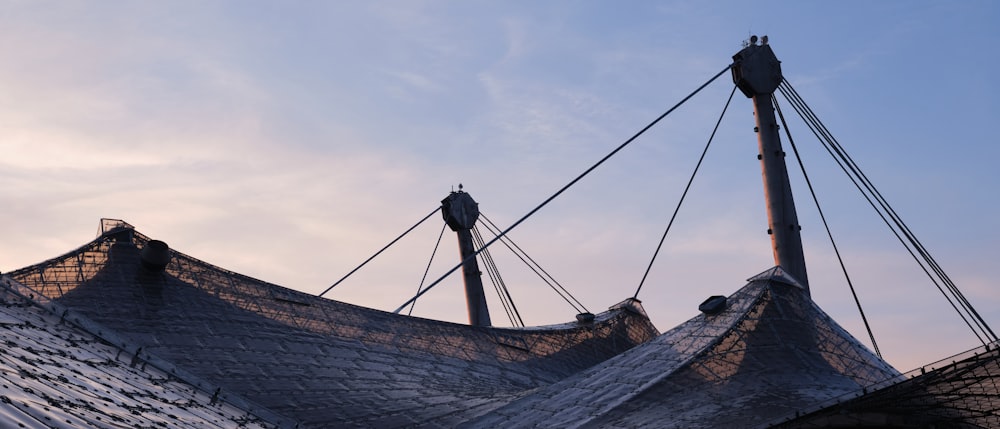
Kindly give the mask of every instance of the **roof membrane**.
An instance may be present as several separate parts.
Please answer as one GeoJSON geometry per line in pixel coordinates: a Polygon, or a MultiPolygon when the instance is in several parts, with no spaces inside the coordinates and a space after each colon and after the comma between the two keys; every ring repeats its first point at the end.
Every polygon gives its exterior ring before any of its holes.
{"type": "Polygon", "coordinates": [[[636,300],[626,300],[591,319],[544,327],[510,329],[462,325],[394,314],[312,296],[225,270],[155,243],[125,222],[107,220],[98,238],[65,255],[4,275],[0,291],[0,334],[7,345],[0,353],[0,420],[25,427],[510,427],[819,428],[867,426],[894,427],[1000,427],[1000,395],[996,378],[1000,370],[1000,345],[993,344],[904,376],[877,357],[821,310],[794,277],[777,266],[749,279],[746,285],[727,297],[714,297],[703,313],[660,335],[636,300]],[[170,252],[156,255],[143,263],[144,250],[170,252]]]}
{"type": "Polygon", "coordinates": [[[0,338],[4,345],[0,352],[0,419],[4,428],[23,427],[49,427],[70,428],[93,427],[212,427],[270,428],[276,425],[270,421],[252,413],[246,403],[231,403],[229,396],[188,383],[169,372],[150,364],[147,360],[86,331],[73,326],[31,300],[21,296],[8,278],[4,278],[0,293],[0,338]]]}
{"type": "Polygon", "coordinates": [[[527,329],[476,327],[399,315],[312,296],[237,274],[174,251],[163,272],[151,272],[141,266],[141,251],[151,240],[126,224],[109,227],[99,238],[69,254],[9,274],[30,289],[130,340],[145,352],[157,356],[193,374],[303,425],[409,426],[416,424],[451,426],[498,407],[532,389],[550,384],[653,338],[658,333],[635,301],[597,315],[594,321],[527,329]]]}
{"type": "Polygon", "coordinates": [[[899,373],[868,350],[833,321],[809,299],[804,290],[788,280],[779,269],[771,269],[772,275],[759,275],[727,299],[727,309],[715,314],[701,314],[654,339],[593,367],[525,396],[474,421],[474,426],[520,426],[543,425],[595,427],[659,427],[674,428],[753,427],[798,409],[878,383],[900,378],[899,373]]]}

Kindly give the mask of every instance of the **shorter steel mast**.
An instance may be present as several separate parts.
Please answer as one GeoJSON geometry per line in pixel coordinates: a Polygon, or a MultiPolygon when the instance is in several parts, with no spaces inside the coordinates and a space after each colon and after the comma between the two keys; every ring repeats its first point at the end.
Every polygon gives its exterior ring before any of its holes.
{"type": "Polygon", "coordinates": [[[476,250],[474,245],[471,231],[479,215],[478,205],[468,193],[462,191],[462,185],[458,185],[460,190],[451,192],[449,196],[442,201],[442,214],[449,227],[457,233],[462,266],[469,320],[469,324],[473,326],[491,326],[491,322],[484,292],[481,275],[475,255],[476,250]]]}

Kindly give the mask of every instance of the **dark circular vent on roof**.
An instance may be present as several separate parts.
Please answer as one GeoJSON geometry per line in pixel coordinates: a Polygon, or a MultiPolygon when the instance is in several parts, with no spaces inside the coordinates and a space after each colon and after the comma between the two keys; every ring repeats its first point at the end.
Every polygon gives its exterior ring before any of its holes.
{"type": "Polygon", "coordinates": [[[149,271],[158,272],[163,271],[169,263],[171,258],[168,245],[164,242],[159,240],[149,240],[141,251],[141,262],[143,267],[149,271]]]}

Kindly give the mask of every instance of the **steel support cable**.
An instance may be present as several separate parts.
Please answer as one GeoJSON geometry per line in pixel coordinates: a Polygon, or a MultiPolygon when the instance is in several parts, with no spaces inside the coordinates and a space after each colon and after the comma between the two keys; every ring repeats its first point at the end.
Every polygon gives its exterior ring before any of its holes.
{"type": "MultiPolygon", "coordinates": [[[[493,289],[497,294],[497,298],[500,298],[500,303],[503,307],[504,311],[507,315],[507,320],[509,320],[511,325],[516,327],[517,324],[514,320],[514,315],[510,309],[510,304],[505,297],[501,285],[501,280],[497,278],[498,272],[494,270],[497,267],[492,267],[486,260],[489,254],[488,250],[479,255],[486,267],[486,271],[489,275],[490,281],[493,285],[493,289]]],[[[477,240],[475,245],[481,246],[483,241],[477,240]]]]}
{"type": "MultiPolygon", "coordinates": [[[[500,273],[500,271],[492,256],[491,252],[487,248],[482,254],[487,266],[493,277],[498,296],[505,306],[511,325],[515,327],[523,327],[524,323],[516,306],[507,286],[500,273]]],[[[477,240],[477,245],[482,246],[485,242],[477,226],[473,231],[477,240]]]]}
{"type": "MultiPolygon", "coordinates": [[[[550,274],[543,268],[521,248],[508,237],[504,236],[500,241],[545,283],[575,310],[579,313],[589,312],[583,304],[577,299],[550,274]]],[[[487,219],[488,224],[487,227],[493,235],[499,235],[501,229],[487,219]]]]}
{"type": "MultiPolygon", "coordinates": [[[[421,289],[422,289],[430,268],[434,259],[439,246],[446,228],[448,227],[446,221],[442,226],[440,233],[433,250],[420,282],[417,289],[418,294],[421,289]]],[[[407,315],[412,315],[412,312],[415,306],[416,300],[411,305],[407,315]]]]}
{"type": "Polygon", "coordinates": [[[820,140],[825,142],[824,146],[835,159],[883,220],[913,257],[944,296],[981,342],[985,343],[979,333],[983,333],[991,341],[997,341],[997,337],[971,304],[911,231],[872,183],[821,122],[787,81],[783,81],[779,88],[800,114],[820,140]],[[921,257],[938,277],[980,330],[975,329],[940,285],[919,260],[921,257]],[[894,229],[882,211],[892,218],[892,223],[897,224],[894,229]],[[870,195],[878,200],[881,211],[875,204],[868,195],[870,195]],[[854,178],[855,176],[863,182],[866,193],[854,178]],[[899,232],[906,236],[906,240],[899,236],[899,232]],[[913,251],[921,254],[919,259],[913,251]],[[844,166],[840,159],[849,165],[844,166]],[[905,244],[908,240],[910,245],[905,244]],[[909,249],[912,244],[913,250],[909,249]]]}
{"type": "MultiPolygon", "coordinates": [[[[489,252],[487,251],[479,255],[480,263],[480,277],[484,269],[487,274],[491,283],[498,296],[508,318],[513,323],[512,316],[509,307],[502,294],[496,278],[496,274],[489,263],[489,252]]],[[[469,231],[472,236],[473,244],[476,247],[481,247],[482,240],[477,227],[475,226],[469,231]]]]}
{"type": "MultiPolygon", "coordinates": [[[[368,263],[402,238],[429,218],[441,208],[439,206],[435,208],[428,214],[415,224],[394,239],[351,271],[325,290],[316,296],[321,297],[327,293],[346,279],[368,263]]],[[[406,304],[409,305],[410,301],[406,304]]],[[[397,312],[401,310],[401,307],[397,312]]]]}
{"type": "Polygon", "coordinates": [[[777,98],[772,95],[773,102],[789,142],[800,168],[819,215],[823,224],[841,269],[844,275],[865,327],[877,357],[882,358],[881,354],[870,325],[859,299],[852,281],[849,275],[823,211],[805,168],[799,152],[795,144],[788,125],[778,102],[777,98]]]}
{"type": "MultiPolygon", "coordinates": [[[[876,197],[885,204],[887,210],[914,246],[952,293],[960,302],[986,336],[993,341],[999,340],[996,335],[974,307],[927,249],[877,189],[860,169],[850,156],[831,135],[831,140],[836,147],[840,148],[847,160],[856,167],[863,180],[870,184],[876,197]]],[[[822,127],[822,123],[818,124],[822,127]]]]}
{"type": "MultiPolygon", "coordinates": [[[[523,321],[510,293],[489,250],[487,249],[482,253],[483,259],[491,275],[491,279],[494,283],[499,299],[503,302],[513,327],[524,326],[523,321]]],[[[474,236],[477,241],[477,245],[482,246],[485,242],[477,225],[473,230],[474,236]]]]}
{"type": "MultiPolygon", "coordinates": [[[[911,244],[906,243],[910,238],[904,239],[900,234],[906,231],[898,231],[892,224],[898,224],[894,218],[891,223],[887,216],[884,203],[877,204],[872,200],[873,196],[865,190],[871,187],[867,184],[859,184],[856,176],[851,173],[857,170],[844,164],[848,161],[842,160],[843,151],[831,147],[828,132],[821,134],[821,130],[817,130],[816,117],[811,111],[804,111],[808,108],[800,97],[796,101],[797,93],[783,93],[804,120],[809,128],[821,142],[826,150],[830,154],[866,200],[875,211],[898,240],[911,255],[917,263],[950,303],[951,299],[943,289],[925,265],[926,261],[922,261],[915,252],[920,250],[910,248],[911,244]]],[[[961,311],[952,303],[953,308],[961,315],[961,311]]]]}
{"type": "MultiPolygon", "coordinates": [[[[784,84],[788,86],[789,91],[795,95],[819,126],[837,151],[849,164],[870,191],[876,198],[885,211],[889,214],[914,248],[921,256],[959,303],[984,335],[992,341],[997,341],[997,337],[992,330],[950,278],[894,210],[888,202],[860,169],[839,143],[812,112],[786,80],[784,84]]],[[[932,278],[932,282],[941,290],[936,281],[932,278]]],[[[975,332],[975,328],[970,327],[975,332]]]]}
{"type": "Polygon", "coordinates": [[[870,195],[866,193],[863,187],[851,173],[848,168],[829,145],[830,144],[820,133],[816,128],[817,126],[810,117],[817,119],[811,112],[807,113],[799,109],[808,109],[799,97],[798,101],[786,93],[783,88],[779,87],[810,129],[842,170],[848,177],[865,199],[919,266],[963,321],[980,341],[984,342],[978,331],[973,326],[944,289],[931,273],[907,242],[901,235],[874,201],[870,195]]]}
{"type": "MultiPolygon", "coordinates": [[[[733,66],[731,62],[715,75],[647,125],[564,186],[491,240],[467,258],[474,257],[533,215],[609,159],[627,146],[653,126],[678,108],[726,72],[733,66]]],[[[453,267],[421,292],[404,303],[393,312],[397,313],[421,295],[425,293],[462,266],[463,261],[453,267]]]]}
{"type": "MultiPolygon", "coordinates": [[[[539,264],[532,258],[509,237],[506,236],[500,241],[510,250],[544,282],[551,288],[576,311],[580,313],[589,312],[583,304],[578,300],[539,264]]],[[[500,228],[483,214],[479,213],[487,223],[485,225],[490,232],[495,235],[499,234],[500,228]]]]}
{"type": "Polygon", "coordinates": [[[832,135],[791,86],[785,82],[789,91],[798,101],[822,135],[833,151],[832,155],[844,161],[851,173],[860,180],[863,186],[882,208],[882,212],[889,216],[898,229],[932,270],[938,275],[951,291],[953,286],[949,286],[947,276],[923,247],[888,202],[839,143],[832,135]]]}
{"type": "Polygon", "coordinates": [[[689,179],[674,211],[663,233],[648,265],[634,294],[632,299],[637,299],[639,293],[644,284],[661,249],[667,235],[680,209],[713,140],[735,93],[737,87],[734,86],[706,144],[692,174],[689,179]]]}
{"type": "MultiPolygon", "coordinates": [[[[505,237],[499,241],[503,244],[544,282],[552,289],[577,312],[581,312],[580,308],[569,299],[571,299],[579,304],[579,302],[567,291],[565,289],[561,292],[547,279],[537,270],[541,267],[537,268],[526,260],[526,254],[523,255],[516,250],[510,245],[514,243],[507,237],[505,237]]],[[[489,231],[495,235],[499,234],[499,229],[487,224],[484,224],[489,231]]],[[[486,250],[487,254],[490,251],[486,250]]]]}
{"type": "MultiPolygon", "coordinates": [[[[480,255],[480,257],[494,289],[497,293],[500,302],[503,307],[508,318],[511,322],[512,326],[515,325],[510,308],[501,291],[498,281],[496,277],[496,273],[488,262],[490,252],[486,251],[480,255]]],[[[474,227],[471,231],[473,238],[473,244],[476,246],[481,246],[482,241],[477,228],[474,227]]]]}

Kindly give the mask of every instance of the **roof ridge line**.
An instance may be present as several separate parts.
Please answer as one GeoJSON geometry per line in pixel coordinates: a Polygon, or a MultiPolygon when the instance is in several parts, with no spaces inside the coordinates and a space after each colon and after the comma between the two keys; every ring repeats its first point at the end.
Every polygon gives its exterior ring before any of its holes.
{"type": "MultiPolygon", "coordinates": [[[[662,372],[641,385],[638,389],[621,396],[599,412],[586,418],[573,427],[581,427],[617,408],[621,406],[633,398],[645,392],[649,387],[654,385],[685,367],[693,361],[704,354],[722,341],[722,337],[717,336],[714,340],[704,345],[700,350],[695,353],[690,354],[687,358],[680,361],[674,366],[672,370],[662,372]]],[[[757,305],[767,288],[761,288],[740,317],[734,319],[724,330],[727,332],[746,319],[746,315],[751,309],[757,305]]],[[[661,336],[667,334],[669,330],[661,334],[661,336]]],[[[706,317],[703,314],[698,316],[706,317]]]]}
{"type": "MultiPolygon", "coordinates": [[[[629,392],[621,394],[611,403],[587,413],[585,417],[576,420],[566,426],[575,428],[584,426],[617,408],[645,391],[651,386],[656,384],[690,363],[720,342],[721,338],[716,338],[685,358],[679,360],[671,364],[672,369],[668,371],[663,371],[639,384],[629,392]]],[[[540,391],[536,391],[489,412],[466,423],[474,427],[483,423],[480,419],[494,415],[502,415],[503,409],[509,409],[541,392],[562,391],[565,386],[575,384],[577,379],[586,379],[591,375],[615,361],[628,358],[631,353],[640,347],[636,347],[604,361],[599,364],[566,378],[543,387],[540,391]]],[[[747,303],[745,311],[731,322],[717,329],[724,331],[730,330],[735,326],[745,320],[747,312],[757,304],[766,289],[762,287],[752,298],[747,298],[752,301],[747,303]]],[[[694,319],[693,318],[672,329],[660,334],[645,344],[650,344],[665,336],[671,331],[680,329],[694,319]]],[[[680,356],[684,354],[670,346],[674,355],[680,356]]],[[[741,293],[749,284],[743,286],[731,295],[741,293]]],[[[546,396],[544,400],[552,400],[556,395],[546,396]]],[[[515,415],[521,413],[514,411],[515,415]]],[[[557,425],[565,423],[560,421],[557,425]]]]}

